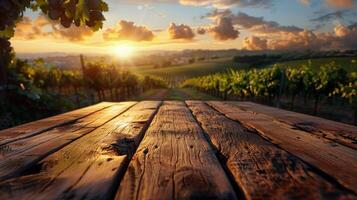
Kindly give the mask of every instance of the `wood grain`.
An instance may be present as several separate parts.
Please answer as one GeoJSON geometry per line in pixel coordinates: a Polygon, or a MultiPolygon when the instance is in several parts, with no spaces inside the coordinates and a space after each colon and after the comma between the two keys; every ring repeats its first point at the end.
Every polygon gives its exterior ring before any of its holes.
{"type": "Polygon", "coordinates": [[[277,147],[266,140],[259,136],[257,132],[253,132],[247,129],[240,124],[229,119],[220,113],[216,111],[201,101],[187,101],[188,106],[192,111],[204,130],[209,136],[214,146],[224,158],[227,167],[244,193],[246,199],[323,199],[334,196],[336,198],[357,198],[351,194],[338,188],[335,184],[329,182],[319,175],[309,166],[296,157],[277,147]]]}
{"type": "Polygon", "coordinates": [[[272,122],[273,121],[284,123],[298,129],[300,129],[319,136],[336,142],[351,148],[357,149],[357,127],[355,126],[333,121],[313,116],[280,109],[272,107],[262,105],[250,102],[230,102],[233,104],[245,110],[259,113],[267,115],[272,118],[272,122]]]}
{"type": "Polygon", "coordinates": [[[140,102],[121,115],[108,122],[104,125],[50,155],[36,165],[38,166],[22,176],[2,182],[0,184],[0,199],[48,199],[107,199],[114,195],[118,182],[118,178],[125,168],[132,154],[133,154],[144,133],[160,104],[160,102],[140,102]]]}
{"type": "Polygon", "coordinates": [[[212,149],[205,138],[201,129],[183,102],[165,102],[154,119],[138,149],[131,161],[119,188],[116,199],[126,200],[135,199],[153,199],[157,200],[164,199],[236,199],[235,193],[232,188],[225,173],[217,159],[212,149]]]}
{"type": "Polygon", "coordinates": [[[124,112],[136,103],[134,102],[124,102],[122,103],[118,103],[78,120],[74,123],[61,126],[31,137],[19,140],[0,146],[0,181],[20,175],[24,171],[32,167],[36,162],[86,134],[87,134],[124,112]]]}
{"type": "Polygon", "coordinates": [[[246,126],[255,129],[263,136],[275,144],[286,150],[319,169],[340,183],[340,184],[356,193],[357,191],[357,151],[332,141],[326,140],[300,130],[291,129],[278,123],[272,122],[270,118],[262,114],[249,112],[227,103],[214,101],[208,103],[213,107],[220,112],[224,114],[229,118],[233,120],[239,121],[246,126]]]}
{"type": "Polygon", "coordinates": [[[33,122],[27,123],[19,126],[4,130],[0,131],[0,145],[6,144],[10,142],[35,135],[59,126],[71,123],[81,118],[91,114],[95,112],[115,104],[108,102],[104,102],[95,105],[76,110],[62,114],[47,118],[33,122]]]}

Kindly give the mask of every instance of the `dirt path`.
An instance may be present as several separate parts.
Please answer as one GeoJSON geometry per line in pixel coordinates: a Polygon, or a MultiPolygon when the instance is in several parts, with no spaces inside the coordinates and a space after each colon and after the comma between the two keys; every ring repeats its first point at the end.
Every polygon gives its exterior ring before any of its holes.
{"type": "Polygon", "coordinates": [[[148,91],[143,94],[139,97],[134,100],[185,100],[219,100],[216,98],[201,92],[194,89],[186,88],[171,88],[169,89],[156,89],[148,91]]]}
{"type": "Polygon", "coordinates": [[[164,100],[165,98],[168,94],[169,90],[167,89],[158,89],[149,91],[148,92],[143,94],[142,98],[146,100],[164,100]]]}

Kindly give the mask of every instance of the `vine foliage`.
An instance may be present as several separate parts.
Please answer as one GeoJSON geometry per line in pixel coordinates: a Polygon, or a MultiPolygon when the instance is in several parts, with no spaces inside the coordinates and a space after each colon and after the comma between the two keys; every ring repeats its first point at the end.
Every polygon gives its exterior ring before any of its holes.
{"type": "Polygon", "coordinates": [[[108,5],[102,0],[1,0],[0,3],[0,77],[0,100],[4,101],[6,100],[7,82],[7,68],[10,63],[14,61],[14,55],[13,50],[11,47],[10,39],[14,36],[16,24],[22,20],[25,9],[30,9],[35,11],[39,10],[50,19],[58,21],[63,27],[68,28],[73,25],[78,26],[86,26],[91,28],[95,31],[101,29],[103,25],[104,17],[102,13],[108,11],[108,5]]]}

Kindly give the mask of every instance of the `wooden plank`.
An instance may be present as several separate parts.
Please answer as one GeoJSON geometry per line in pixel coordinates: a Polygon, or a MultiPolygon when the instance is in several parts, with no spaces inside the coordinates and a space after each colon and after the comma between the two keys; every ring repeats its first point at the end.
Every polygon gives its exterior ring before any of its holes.
{"type": "Polygon", "coordinates": [[[201,129],[183,102],[165,102],[154,119],[138,149],[131,161],[123,179],[120,184],[116,199],[154,199],[158,200],[163,199],[236,199],[235,193],[232,188],[212,149],[205,138],[201,129]]]}
{"type": "Polygon", "coordinates": [[[10,142],[35,135],[51,129],[65,124],[72,123],[77,120],[81,118],[91,114],[95,112],[110,106],[114,104],[109,102],[103,102],[98,104],[80,109],[58,115],[33,122],[28,123],[18,126],[0,131],[0,145],[6,144],[10,142]]]}
{"type": "Polygon", "coordinates": [[[348,195],[348,192],[342,190],[335,184],[329,182],[319,175],[309,166],[296,157],[277,147],[261,137],[257,133],[247,129],[240,124],[229,119],[220,113],[216,111],[201,101],[186,101],[189,107],[201,125],[204,130],[209,136],[212,142],[215,147],[225,159],[227,168],[229,169],[235,180],[244,193],[246,199],[323,199],[334,196],[336,199],[349,197],[353,198],[357,198],[356,196],[348,195]]]}
{"type": "Polygon", "coordinates": [[[115,118],[104,125],[68,145],[47,157],[43,160],[33,169],[19,177],[4,181],[0,183],[0,199],[82,199],[86,198],[91,199],[106,199],[113,195],[118,176],[125,167],[128,162],[128,156],[132,155],[142,136],[160,104],[160,102],[140,102],[121,115],[115,118]]]}
{"type": "Polygon", "coordinates": [[[230,102],[244,110],[261,113],[270,116],[274,120],[308,132],[325,138],[339,143],[352,148],[357,149],[357,127],[355,126],[333,121],[309,115],[294,112],[276,108],[262,105],[250,102],[230,102]]]}
{"type": "Polygon", "coordinates": [[[32,137],[19,140],[0,146],[0,181],[17,176],[33,166],[38,161],[68,144],[99,127],[125,111],[135,104],[135,102],[122,102],[111,106],[78,120],[74,124],[69,124],[55,128],[32,137]]]}
{"type": "Polygon", "coordinates": [[[329,140],[326,140],[300,130],[295,130],[274,122],[268,117],[262,114],[249,112],[227,103],[214,101],[208,103],[213,107],[220,112],[224,114],[229,118],[233,120],[239,121],[248,127],[254,128],[263,136],[275,144],[295,155],[337,180],[340,184],[357,193],[357,151],[329,140]]]}
{"type": "Polygon", "coordinates": [[[118,178],[129,161],[130,157],[134,152],[144,133],[160,104],[160,102],[140,102],[123,114],[110,121],[99,128],[75,141],[49,156],[38,163],[38,167],[23,176],[5,181],[0,183],[0,199],[100,199],[106,199],[115,194],[115,189],[117,188],[118,178]]]}

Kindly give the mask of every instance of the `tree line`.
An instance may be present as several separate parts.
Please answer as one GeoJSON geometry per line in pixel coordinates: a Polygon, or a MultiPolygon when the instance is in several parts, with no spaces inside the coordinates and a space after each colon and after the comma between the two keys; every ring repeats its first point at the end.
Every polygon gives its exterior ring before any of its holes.
{"type": "Polygon", "coordinates": [[[243,54],[237,55],[233,57],[233,61],[239,63],[243,64],[247,64],[254,67],[260,66],[264,67],[264,66],[280,62],[311,59],[328,58],[336,58],[353,57],[357,56],[357,50],[349,50],[341,51],[337,50],[325,51],[319,51],[305,50],[307,51],[302,51],[296,52],[298,51],[275,52],[271,52],[263,54],[262,53],[256,54],[243,54]]]}
{"type": "Polygon", "coordinates": [[[319,70],[313,70],[311,66],[303,66],[300,68],[288,68],[284,69],[277,66],[270,68],[241,71],[230,70],[225,73],[219,73],[187,80],[182,83],[182,87],[193,87],[199,90],[225,99],[255,100],[259,99],[268,102],[273,102],[279,107],[281,97],[286,97],[290,99],[290,105],[292,109],[295,104],[296,97],[302,97],[305,105],[312,101],[314,102],[314,115],[318,112],[319,103],[324,99],[336,99],[342,101],[346,101],[354,108],[354,122],[357,123],[357,72],[349,73],[341,67],[337,66],[335,62],[321,66],[319,70]]]}

